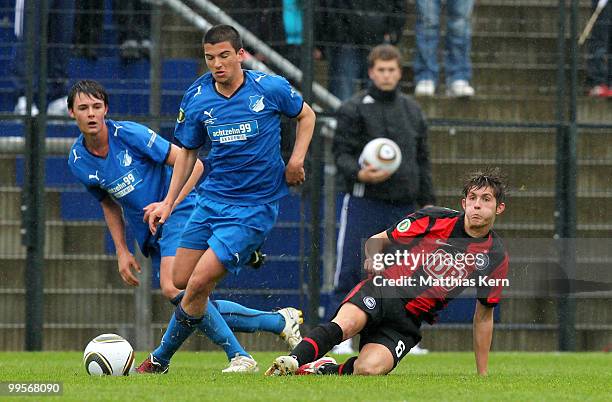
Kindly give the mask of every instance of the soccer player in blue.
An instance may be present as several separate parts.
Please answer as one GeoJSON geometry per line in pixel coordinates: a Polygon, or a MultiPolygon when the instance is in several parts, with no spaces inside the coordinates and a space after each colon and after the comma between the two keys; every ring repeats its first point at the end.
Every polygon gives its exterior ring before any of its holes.
{"type": "Polygon", "coordinates": [[[175,137],[183,146],[176,159],[169,191],[163,202],[155,207],[149,215],[150,230],[155,233],[159,224],[166,225],[181,190],[189,178],[196,163],[198,149],[206,144],[211,146],[207,160],[210,164],[210,171],[198,189],[198,204],[186,225],[177,252],[173,275],[174,285],[186,289],[185,295],[175,312],[177,325],[172,328],[174,345],[177,349],[199,324],[207,312],[207,301],[216,284],[228,272],[237,273],[258,245],[262,244],[277,219],[280,199],[288,193],[288,185],[298,185],[305,181],[304,160],[314,131],[315,113],[283,77],[242,69],[241,64],[245,54],[239,34],[232,26],[216,25],[206,33],[203,40],[204,55],[209,72],[198,78],[184,94],[176,124],[175,137]],[[292,153],[286,167],[280,155],[280,113],[297,120],[296,139],[292,153]]]}
{"type": "MultiPolygon", "coordinates": [[[[174,210],[161,231],[152,236],[145,221],[148,213],[167,193],[174,164],[178,153],[178,147],[171,144],[152,130],[135,122],[104,120],[108,110],[108,95],[102,86],[95,81],[83,80],[73,86],[68,97],[68,111],[76,121],[81,132],[70,151],[68,161],[71,171],[86,188],[101,204],[105,219],[117,250],[119,273],[126,284],[136,286],[140,283],[132,271],[141,271],[139,266],[126,244],[124,216],[133,230],[142,253],[151,258],[154,271],[154,283],[161,285],[162,293],[176,306],[184,294],[172,284],[172,275],[174,257],[182,229],[195,206],[196,194],[193,188],[203,171],[203,164],[198,161],[192,174],[177,199],[174,210]]],[[[252,360],[236,339],[230,328],[242,332],[270,331],[281,335],[290,345],[298,342],[301,338],[299,334],[300,312],[289,307],[272,313],[250,309],[228,300],[212,301],[205,318],[197,325],[212,341],[225,349],[231,364],[224,372],[251,372],[258,366],[245,364],[245,359],[252,360]]],[[[163,342],[149,359],[149,372],[166,372],[173,350],[166,347],[167,342],[163,342]]],[[[176,325],[174,315],[168,327],[176,325]]]]}

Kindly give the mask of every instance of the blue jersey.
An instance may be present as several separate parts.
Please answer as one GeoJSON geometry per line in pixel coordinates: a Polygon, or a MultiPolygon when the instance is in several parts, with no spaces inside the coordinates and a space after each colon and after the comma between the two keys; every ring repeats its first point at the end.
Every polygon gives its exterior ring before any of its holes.
{"type": "Polygon", "coordinates": [[[173,170],[165,162],[171,148],[171,144],[152,130],[142,125],[132,122],[107,120],[109,147],[108,155],[104,158],[92,155],[85,147],[83,134],[79,136],[71,148],[68,161],[71,171],[93,196],[100,201],[110,195],[123,209],[125,218],[132,229],[143,253],[148,257],[148,246],[152,238],[148,225],[143,222],[143,208],[153,202],[158,202],[166,196],[173,170]]]}
{"type": "Polygon", "coordinates": [[[212,75],[207,73],[196,80],[186,92],[182,101],[175,129],[175,137],[185,148],[194,149],[210,144],[210,151],[207,158],[207,166],[210,170],[198,190],[201,196],[223,203],[248,206],[268,203],[279,199],[288,193],[284,175],[285,166],[280,153],[280,113],[292,118],[300,114],[303,106],[302,98],[283,77],[252,71],[244,70],[244,82],[231,97],[225,97],[216,90],[212,75]]]}

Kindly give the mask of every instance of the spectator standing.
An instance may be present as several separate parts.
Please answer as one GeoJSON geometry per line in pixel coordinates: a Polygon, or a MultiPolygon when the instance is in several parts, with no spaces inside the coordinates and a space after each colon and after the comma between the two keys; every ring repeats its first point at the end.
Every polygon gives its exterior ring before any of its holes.
{"type": "Polygon", "coordinates": [[[384,43],[396,44],[400,39],[405,20],[407,8],[405,0],[322,0],[317,15],[317,22],[316,30],[317,42],[323,46],[329,61],[328,73],[329,81],[328,87],[331,92],[343,101],[351,97],[355,91],[355,87],[363,88],[368,76],[366,61],[369,52],[372,47],[384,43]]]}
{"type": "MultiPolygon", "coordinates": [[[[446,0],[447,16],[447,31],[445,41],[444,61],[447,95],[453,97],[469,97],[474,96],[475,90],[470,84],[472,73],[470,56],[471,46],[471,18],[474,0],[446,0]]],[[[440,35],[439,31],[440,27],[441,0],[416,0],[417,17],[415,30],[416,38],[416,49],[414,61],[414,72],[416,85],[415,96],[434,96],[438,84],[439,68],[437,57],[437,51],[440,35]]]]}
{"type": "Polygon", "coordinates": [[[357,94],[343,104],[337,114],[337,126],[333,149],[342,191],[341,219],[337,245],[337,261],[332,299],[326,315],[331,318],[342,299],[362,278],[362,241],[392,225],[416,209],[416,205],[425,206],[433,204],[435,200],[432,182],[427,137],[427,127],[422,111],[412,98],[401,93],[398,86],[401,78],[400,52],[393,45],[380,45],[373,48],[367,59],[369,79],[373,82],[368,89],[357,94]],[[390,138],[398,144],[402,153],[402,163],[394,174],[367,166],[360,167],[358,161],[362,149],[369,141],[378,137],[390,138]]]}
{"type": "MultiPolygon", "coordinates": [[[[72,37],[74,22],[74,0],[52,0],[47,3],[49,7],[48,24],[48,33],[47,42],[48,46],[47,65],[47,99],[48,107],[46,112],[50,115],[67,115],[66,103],[67,99],[65,95],[68,91],[68,75],[67,68],[72,49],[72,37]]],[[[13,84],[15,100],[14,114],[25,115],[27,103],[25,92],[25,84],[27,79],[33,79],[36,85],[37,81],[36,77],[26,77],[25,65],[26,53],[25,29],[26,25],[25,16],[25,1],[16,1],[15,10],[15,35],[17,39],[13,45],[12,54],[9,70],[13,84]]],[[[41,13],[39,7],[35,7],[35,39],[40,36],[39,30],[41,13]]],[[[39,111],[37,106],[33,103],[31,111],[32,115],[37,115],[39,111]]],[[[35,66],[39,65],[39,50],[35,49],[35,66]]],[[[35,92],[39,91],[35,84],[35,92]]]]}

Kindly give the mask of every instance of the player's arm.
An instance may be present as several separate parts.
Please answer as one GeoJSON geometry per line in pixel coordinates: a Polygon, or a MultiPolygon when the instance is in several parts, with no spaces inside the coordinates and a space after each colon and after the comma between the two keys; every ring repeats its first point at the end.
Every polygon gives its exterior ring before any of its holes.
{"type": "MultiPolygon", "coordinates": [[[[185,198],[193,189],[204,172],[204,164],[198,159],[196,162],[192,172],[179,194],[172,207],[172,210],[185,199],[185,198]]],[[[165,162],[168,166],[174,166],[180,150],[176,145],[171,144],[169,152],[165,162]]],[[[149,204],[144,209],[144,214],[143,221],[148,223],[150,214],[158,208],[164,201],[149,204]]]]}
{"type": "Polygon", "coordinates": [[[302,184],[305,179],[304,162],[314,131],[316,116],[314,112],[308,104],[304,101],[302,109],[296,118],[297,122],[296,133],[296,139],[291,156],[287,164],[285,171],[285,176],[287,184],[291,186],[302,184]]]}
{"type": "Polygon", "coordinates": [[[380,259],[375,256],[381,255],[388,246],[391,245],[387,231],[384,231],[370,237],[366,242],[365,247],[365,256],[364,269],[368,275],[376,275],[380,273],[382,268],[380,259]]]}
{"type": "Polygon", "coordinates": [[[177,202],[179,195],[194,172],[194,168],[198,159],[197,157],[198,149],[179,148],[175,159],[173,172],[168,192],[165,198],[154,210],[150,212],[148,222],[151,233],[156,234],[157,225],[164,223],[170,215],[177,202]]]}
{"type": "Polygon", "coordinates": [[[488,359],[492,338],[494,322],[493,317],[494,307],[484,305],[479,301],[477,301],[473,321],[473,342],[477,371],[479,375],[487,375],[488,365],[488,359]]]}
{"type": "Polygon", "coordinates": [[[118,260],[118,270],[124,282],[131,286],[139,286],[139,281],[133,273],[131,269],[141,272],[140,266],[128,248],[125,235],[125,224],[121,207],[111,197],[107,196],[100,201],[106,223],[116,248],[116,253],[118,260]]]}

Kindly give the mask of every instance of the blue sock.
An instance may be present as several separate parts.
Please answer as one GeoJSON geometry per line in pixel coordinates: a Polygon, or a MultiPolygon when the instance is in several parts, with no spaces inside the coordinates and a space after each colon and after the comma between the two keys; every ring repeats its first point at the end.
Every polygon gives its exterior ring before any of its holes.
{"type": "Polygon", "coordinates": [[[152,353],[155,358],[162,364],[167,365],[174,354],[184,342],[204,319],[190,316],[184,311],[179,303],[175,311],[162,338],[160,345],[152,353]]]}
{"type": "Polygon", "coordinates": [[[250,356],[244,349],[237,339],[232,331],[221,315],[212,301],[209,301],[206,314],[198,327],[211,341],[225,350],[228,360],[234,358],[237,354],[243,356],[250,356]]]}
{"type": "Polygon", "coordinates": [[[227,324],[233,331],[242,332],[249,332],[263,331],[272,332],[276,334],[280,334],[284,328],[285,324],[285,319],[279,312],[267,312],[248,308],[237,303],[225,300],[211,301],[211,304],[215,304],[221,315],[227,324]]]}

